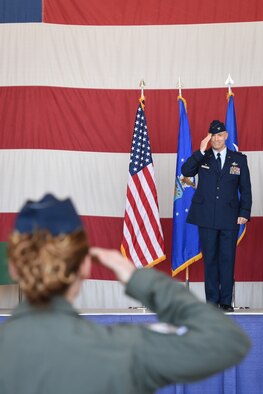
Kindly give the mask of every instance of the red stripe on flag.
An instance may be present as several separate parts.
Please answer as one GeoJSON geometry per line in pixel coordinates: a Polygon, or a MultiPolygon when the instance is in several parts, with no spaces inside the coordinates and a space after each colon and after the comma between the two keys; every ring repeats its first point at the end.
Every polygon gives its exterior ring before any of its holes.
{"type": "MultiPolygon", "coordinates": [[[[252,217],[251,222],[248,223],[246,235],[238,247],[237,252],[235,272],[235,277],[236,281],[263,281],[262,248],[262,239],[263,217],[252,217]],[[247,261],[249,265],[243,263],[247,261]]],[[[86,228],[90,244],[96,246],[118,249],[121,243],[123,231],[123,218],[88,216],[82,216],[82,220],[86,228]]],[[[172,218],[167,219],[161,219],[162,228],[164,233],[165,245],[167,253],[167,260],[160,263],[156,266],[157,269],[165,272],[171,276],[171,257],[170,253],[171,249],[172,218]]],[[[0,242],[6,242],[9,234],[13,226],[16,214],[14,213],[0,213],[0,242]]],[[[108,270],[104,269],[97,264],[93,266],[91,279],[100,279],[115,280],[114,275],[108,270]]],[[[190,281],[193,282],[203,281],[203,262],[201,260],[191,266],[190,275],[190,281]]],[[[185,273],[181,273],[176,279],[185,280],[185,273]]]]}
{"type": "MultiPolygon", "coordinates": [[[[44,149],[107,152],[130,152],[130,143],[133,133],[127,125],[133,125],[138,92],[134,90],[73,89],[48,87],[31,87],[0,87],[0,108],[1,128],[0,149],[44,149]],[[110,129],[110,134],[104,131],[110,129]],[[71,136],[74,129],[74,138],[71,136]]],[[[178,113],[176,109],[178,92],[174,90],[147,90],[147,104],[146,113],[152,152],[157,153],[176,153],[178,136],[175,125],[179,122],[178,113]]],[[[236,113],[240,151],[258,151],[263,150],[263,118],[261,112],[263,105],[263,87],[250,87],[246,88],[234,88],[236,113]],[[251,134],[251,130],[257,130],[251,134]]],[[[188,115],[192,131],[193,150],[199,149],[200,142],[206,134],[211,120],[215,118],[225,119],[226,103],[226,89],[184,89],[184,95],[187,100],[189,110],[188,115]]]]}
{"type": "Polygon", "coordinates": [[[209,0],[200,0],[196,1],[190,0],[149,0],[145,1],[135,0],[109,0],[105,1],[89,0],[45,0],[43,20],[48,23],[83,25],[158,25],[181,24],[217,23],[230,22],[259,21],[263,19],[263,2],[256,0],[221,0],[217,2],[209,0]]]}

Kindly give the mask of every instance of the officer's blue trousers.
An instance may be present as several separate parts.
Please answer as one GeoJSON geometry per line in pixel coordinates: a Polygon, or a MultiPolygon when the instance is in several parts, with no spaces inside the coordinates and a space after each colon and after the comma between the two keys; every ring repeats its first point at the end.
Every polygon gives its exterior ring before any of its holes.
{"type": "Polygon", "coordinates": [[[201,227],[199,227],[199,235],[204,259],[205,283],[206,300],[214,304],[222,304],[231,305],[234,280],[234,271],[236,248],[238,234],[238,230],[219,230],[201,227]]]}

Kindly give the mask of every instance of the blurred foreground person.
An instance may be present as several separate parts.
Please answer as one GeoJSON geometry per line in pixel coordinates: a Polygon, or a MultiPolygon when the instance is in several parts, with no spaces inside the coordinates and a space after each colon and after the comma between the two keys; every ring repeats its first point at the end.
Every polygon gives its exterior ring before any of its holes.
{"type": "Polygon", "coordinates": [[[9,239],[9,264],[12,277],[18,281],[26,300],[19,305],[10,319],[0,326],[0,394],[90,394],[136,394],[153,393],[156,389],[174,382],[189,382],[202,379],[240,362],[249,350],[249,340],[241,329],[220,311],[199,301],[180,284],[153,269],[135,269],[134,265],[117,251],[89,247],[81,221],[69,199],[61,201],[47,194],[40,202],[26,202],[17,218],[14,230],[9,239]],[[158,314],[160,323],[144,325],[121,325],[105,326],[86,321],[78,315],[71,305],[80,288],[82,280],[90,275],[91,257],[98,263],[112,270],[116,276],[125,286],[127,294],[135,298],[158,314]]]}

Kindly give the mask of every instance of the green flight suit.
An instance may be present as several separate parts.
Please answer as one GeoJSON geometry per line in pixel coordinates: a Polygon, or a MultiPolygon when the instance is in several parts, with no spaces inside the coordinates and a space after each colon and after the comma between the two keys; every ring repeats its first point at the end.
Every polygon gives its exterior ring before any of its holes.
{"type": "Polygon", "coordinates": [[[250,346],[249,340],[241,329],[228,317],[211,306],[201,303],[180,284],[153,269],[147,270],[136,270],[126,287],[126,293],[139,300],[153,311],[157,313],[160,321],[169,324],[153,325],[121,325],[105,326],[83,320],[63,297],[55,297],[49,307],[37,308],[25,302],[18,306],[11,318],[0,326],[0,394],[127,394],[142,394],[153,393],[156,389],[174,382],[189,382],[203,378],[236,364],[245,356],[250,346]],[[157,329],[164,329],[165,333],[160,333],[157,329]]]}

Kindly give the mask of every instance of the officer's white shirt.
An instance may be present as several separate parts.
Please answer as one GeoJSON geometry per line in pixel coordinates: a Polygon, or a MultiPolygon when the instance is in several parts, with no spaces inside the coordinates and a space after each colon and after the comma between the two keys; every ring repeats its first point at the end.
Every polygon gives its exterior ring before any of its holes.
{"type": "MultiPolygon", "coordinates": [[[[220,150],[221,164],[221,168],[223,168],[225,162],[227,150],[226,146],[221,152],[220,150]]],[[[217,154],[220,153],[216,150],[212,149],[215,157],[216,160],[217,158],[217,154]]],[[[201,155],[205,155],[205,152],[200,150],[200,152],[203,154],[201,155]]]]}
{"type": "Polygon", "coordinates": [[[225,162],[227,150],[226,146],[222,151],[218,152],[217,150],[212,149],[216,160],[217,158],[217,154],[220,153],[221,161],[221,170],[223,167],[225,162]]]}

